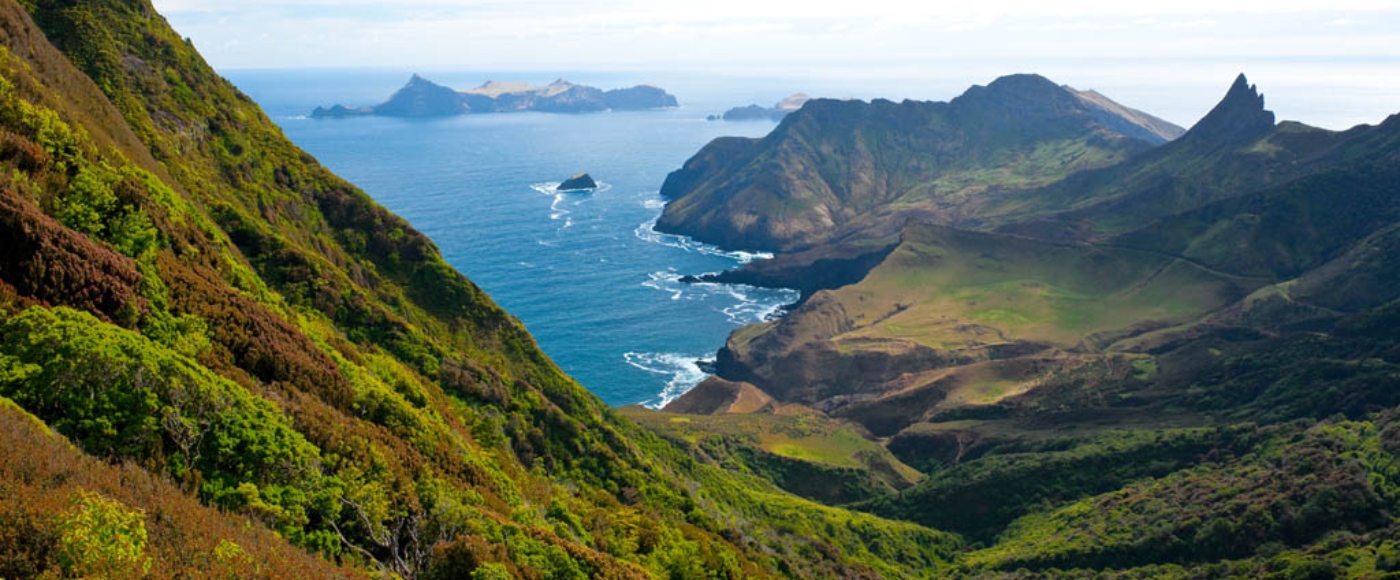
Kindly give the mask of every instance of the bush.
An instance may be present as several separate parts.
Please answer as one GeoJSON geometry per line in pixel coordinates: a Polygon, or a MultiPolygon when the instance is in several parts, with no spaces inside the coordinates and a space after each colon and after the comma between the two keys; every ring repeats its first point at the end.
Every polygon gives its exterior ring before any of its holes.
{"type": "Polygon", "coordinates": [[[81,491],[70,511],[60,516],[58,560],[65,573],[70,576],[104,578],[114,580],[143,577],[150,570],[151,562],[145,555],[147,536],[143,510],[129,508],[117,501],[92,492],[81,491]]]}

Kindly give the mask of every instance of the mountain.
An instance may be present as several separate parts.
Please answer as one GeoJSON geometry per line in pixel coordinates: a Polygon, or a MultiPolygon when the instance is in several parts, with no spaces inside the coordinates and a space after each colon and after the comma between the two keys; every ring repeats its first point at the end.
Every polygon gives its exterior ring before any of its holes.
{"type": "Polygon", "coordinates": [[[384,103],[370,107],[352,108],[336,105],[329,108],[317,107],[310,115],[315,118],[373,115],[403,117],[437,117],[473,113],[525,111],[572,113],[612,110],[639,110],[674,107],[678,105],[676,98],[660,88],[644,85],[621,89],[606,90],[570,83],[561,78],[543,88],[524,83],[489,81],[476,88],[460,92],[432,82],[415,73],[406,85],[397,91],[384,103]]]}
{"type": "Polygon", "coordinates": [[[670,200],[656,226],[660,231],[682,234],[725,247],[792,252],[840,240],[889,238],[909,219],[948,220],[963,208],[1003,191],[1027,189],[1055,182],[1079,171],[1112,165],[1167,140],[1159,134],[1166,124],[1101,98],[1091,99],[1037,75],[1011,75],[972,89],[948,103],[810,100],[764,139],[720,139],[710,143],[665,180],[661,194],[670,200]]]}
{"type": "MultiPolygon", "coordinates": [[[[0,349],[0,578],[339,577],[908,577],[946,568],[961,541],[954,535],[802,500],[751,472],[729,472],[719,461],[650,432],[608,408],[552,364],[517,320],[444,262],[432,242],[290,143],[254,102],[215,73],[145,0],[0,2],[0,349]]],[[[436,90],[423,80],[404,99],[427,107],[436,90]]]]}

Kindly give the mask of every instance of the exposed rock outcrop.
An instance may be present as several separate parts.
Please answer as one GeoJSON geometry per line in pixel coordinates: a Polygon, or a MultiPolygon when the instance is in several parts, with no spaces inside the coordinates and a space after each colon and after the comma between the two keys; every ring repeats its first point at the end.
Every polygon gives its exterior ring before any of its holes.
{"type": "Polygon", "coordinates": [[[556,189],[559,191],[576,191],[593,190],[599,186],[594,179],[587,173],[579,173],[562,182],[556,189]]]}

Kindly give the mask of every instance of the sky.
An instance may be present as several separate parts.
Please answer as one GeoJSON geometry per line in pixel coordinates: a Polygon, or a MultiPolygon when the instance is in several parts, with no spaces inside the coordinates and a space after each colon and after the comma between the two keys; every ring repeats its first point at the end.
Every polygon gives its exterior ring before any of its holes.
{"type": "MultiPolygon", "coordinates": [[[[1373,94],[1374,110],[1400,111],[1400,0],[1332,0],[1328,2],[1188,0],[1146,3],[1129,0],[1060,0],[1053,2],[977,0],[956,3],[882,0],[804,1],[720,0],[687,1],[645,0],[154,0],[156,7],[219,69],[388,67],[414,70],[605,71],[652,70],[751,75],[804,75],[851,80],[961,75],[981,83],[990,72],[1053,72],[1055,80],[1085,88],[1134,87],[1161,86],[1177,73],[1185,83],[1205,74],[1229,76],[1246,68],[1265,71],[1261,84],[1290,99],[1287,85],[1307,76],[1306,99],[1316,99],[1327,84],[1373,94]]],[[[1202,80],[1223,87],[1231,78],[1202,80]]]]}

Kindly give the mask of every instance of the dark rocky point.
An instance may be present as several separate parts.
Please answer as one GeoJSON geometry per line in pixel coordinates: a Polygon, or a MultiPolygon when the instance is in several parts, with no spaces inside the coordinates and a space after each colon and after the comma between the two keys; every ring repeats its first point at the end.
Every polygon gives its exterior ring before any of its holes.
{"type": "Polygon", "coordinates": [[[594,179],[587,173],[581,173],[573,176],[561,183],[556,189],[559,191],[574,191],[593,190],[599,186],[594,179]]]}

